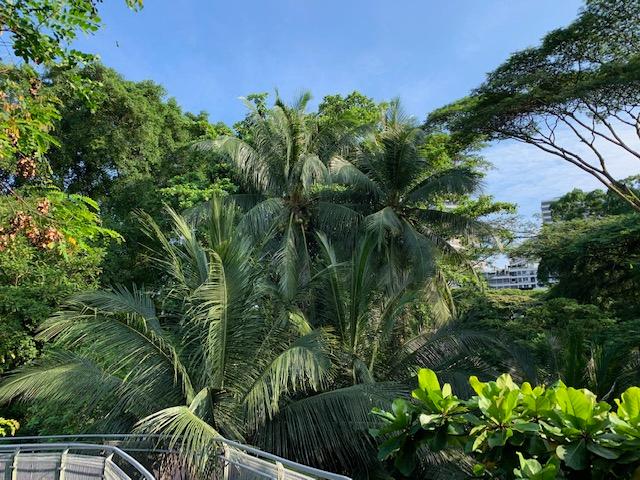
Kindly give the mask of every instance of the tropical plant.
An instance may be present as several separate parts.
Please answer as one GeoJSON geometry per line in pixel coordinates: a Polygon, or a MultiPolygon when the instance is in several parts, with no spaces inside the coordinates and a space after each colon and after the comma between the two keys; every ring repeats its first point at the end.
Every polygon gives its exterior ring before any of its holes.
{"type": "MultiPolygon", "coordinates": [[[[575,300],[566,298],[554,298],[548,292],[538,291],[501,290],[497,291],[472,291],[468,289],[458,289],[455,295],[462,328],[474,328],[509,343],[520,359],[519,364],[524,366],[523,377],[530,381],[550,384],[558,380],[573,388],[587,388],[603,399],[609,401],[629,387],[640,383],[638,343],[640,339],[640,326],[637,320],[617,317],[595,305],[579,303],[575,300]]],[[[495,351],[494,356],[502,355],[495,351]]]]}
{"type": "MultiPolygon", "coordinates": [[[[580,189],[575,189],[570,192],[551,202],[551,213],[553,221],[566,221],[578,219],[591,218],[599,218],[614,215],[629,213],[633,211],[629,204],[614,193],[608,190],[597,189],[586,192],[580,189]]],[[[636,175],[618,180],[636,192],[640,191],[640,176],[636,175]]]]}
{"type": "Polygon", "coordinates": [[[0,416],[0,437],[8,436],[14,436],[19,427],[19,423],[15,420],[11,419],[6,419],[0,416]]]}
{"type": "Polygon", "coordinates": [[[384,420],[385,426],[373,433],[383,438],[379,454],[382,459],[393,458],[395,466],[404,476],[411,476],[417,467],[416,452],[424,443],[433,451],[452,449],[462,450],[475,461],[473,476],[491,478],[629,478],[640,473],[638,452],[640,387],[630,387],[616,400],[617,412],[612,412],[610,404],[598,400],[590,390],[570,388],[559,382],[549,387],[541,386],[533,387],[526,382],[518,386],[507,373],[502,375],[495,381],[482,382],[472,375],[469,381],[476,395],[465,401],[455,396],[449,384],[441,386],[434,372],[425,369],[419,373],[419,388],[413,391],[414,403],[401,399],[394,401],[392,412],[374,410],[375,414],[384,420]]]}
{"type": "Polygon", "coordinates": [[[587,0],[577,19],[568,26],[550,32],[543,39],[540,45],[517,52],[491,73],[485,82],[468,96],[433,112],[428,119],[430,125],[445,125],[459,137],[482,135],[492,139],[512,139],[526,143],[575,166],[590,175],[635,210],[640,212],[640,198],[634,189],[615,178],[611,171],[612,160],[621,156],[637,162],[640,158],[637,146],[640,115],[640,66],[638,52],[640,45],[640,6],[635,0],[587,0]]]}
{"type": "Polygon", "coordinates": [[[317,235],[324,259],[314,270],[308,293],[314,299],[305,311],[283,302],[256,247],[238,226],[239,213],[232,203],[215,197],[206,221],[192,224],[169,208],[173,229],[168,235],[147,215],[142,216],[147,234],[154,237],[161,250],[151,253],[163,287],[155,291],[120,287],[77,294],[43,326],[38,337],[50,343],[44,358],[8,377],[0,387],[0,402],[14,399],[74,410],[93,430],[160,433],[168,435],[173,445],[182,449],[194,468],[205,468],[217,435],[249,442],[293,459],[338,470],[376,469],[375,445],[367,430],[374,422],[369,411],[406,392],[405,381],[422,364],[451,375],[490,370],[475,352],[488,340],[449,328],[438,331],[416,323],[405,308],[414,295],[408,286],[391,295],[380,289],[375,276],[375,239],[366,236],[358,244],[352,259],[340,263],[326,235],[317,235]]]}
{"type": "Polygon", "coordinates": [[[435,274],[435,262],[439,255],[460,259],[459,253],[451,240],[482,234],[487,237],[490,229],[480,222],[446,207],[445,202],[452,199],[457,200],[476,191],[480,185],[481,175],[468,165],[448,165],[443,168],[434,164],[429,151],[429,139],[426,133],[416,125],[413,119],[404,115],[398,102],[394,100],[389,106],[384,116],[381,130],[373,133],[365,140],[352,160],[339,155],[333,156],[330,166],[334,182],[347,185],[365,198],[359,203],[360,209],[366,216],[363,221],[364,229],[375,236],[378,249],[382,249],[389,286],[403,283],[408,271],[412,276],[411,281],[418,283],[435,274]]]}
{"type": "Polygon", "coordinates": [[[39,347],[34,338],[35,332],[67,296],[97,285],[106,249],[111,242],[115,243],[122,239],[117,233],[102,226],[97,204],[90,199],[77,195],[66,195],[55,189],[42,189],[25,191],[21,189],[13,196],[0,197],[0,223],[9,227],[0,228],[0,292],[0,314],[3,328],[0,333],[0,374],[36,357],[39,347]]]}
{"type": "MultiPolygon", "coordinates": [[[[326,328],[313,328],[303,317],[278,309],[270,315],[269,289],[251,245],[237,230],[237,209],[222,206],[222,199],[214,200],[205,231],[206,244],[197,240],[195,227],[170,209],[173,226],[172,235],[165,235],[149,216],[142,216],[148,233],[156,237],[162,248],[153,256],[167,287],[156,294],[139,289],[116,288],[83,293],[76,296],[43,326],[38,338],[51,342],[49,352],[39,361],[7,379],[0,388],[0,398],[5,401],[15,398],[61,404],[95,420],[90,428],[107,431],[124,431],[135,427],[138,431],[168,434],[196,467],[204,467],[213,441],[219,435],[242,441],[258,438],[269,421],[277,415],[280,428],[296,432],[294,448],[292,434],[261,439],[275,450],[321,450],[325,438],[345,438],[342,425],[317,419],[308,425],[301,421],[309,408],[296,403],[282,414],[283,404],[328,388],[332,377],[332,337],[326,328]]],[[[368,389],[358,388],[328,397],[311,397],[325,415],[329,410],[322,402],[333,402],[357,410],[364,419],[373,403],[368,389]]],[[[398,393],[396,388],[385,398],[398,393]]]]}
{"type": "Polygon", "coordinates": [[[336,231],[346,232],[345,227],[354,226],[357,220],[357,214],[347,207],[333,203],[323,198],[323,187],[329,183],[329,173],[325,163],[329,157],[351,141],[349,137],[337,139],[333,128],[322,128],[318,118],[304,112],[311,97],[309,93],[305,93],[291,105],[285,105],[279,97],[272,109],[262,110],[247,101],[251,113],[246,122],[244,138],[226,136],[214,142],[213,146],[229,155],[243,185],[251,193],[240,197],[252,206],[243,220],[245,230],[257,240],[273,239],[274,258],[279,279],[279,289],[284,299],[293,300],[297,294],[299,285],[307,283],[310,279],[311,263],[310,245],[312,232],[317,229],[330,234],[336,231]]]}

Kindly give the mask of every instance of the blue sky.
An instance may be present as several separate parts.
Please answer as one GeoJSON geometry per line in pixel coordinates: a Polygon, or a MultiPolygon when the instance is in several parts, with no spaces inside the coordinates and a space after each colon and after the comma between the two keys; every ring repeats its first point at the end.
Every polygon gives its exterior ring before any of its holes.
{"type": "MultiPolygon", "coordinates": [[[[317,103],[324,95],[358,90],[378,100],[399,96],[409,112],[421,119],[431,110],[464,95],[483,80],[485,73],[499,65],[511,52],[535,44],[547,31],[567,24],[575,17],[582,2],[577,0],[407,0],[401,1],[379,0],[244,0],[228,1],[146,0],[144,9],[136,14],[127,10],[123,1],[113,0],[100,5],[105,27],[95,35],[79,41],[78,46],[101,56],[104,62],[132,80],[151,79],[161,84],[187,111],[209,111],[211,120],[232,123],[244,116],[244,108],[238,97],[254,92],[279,90],[283,97],[291,98],[303,90],[311,90],[317,103]]],[[[495,166],[486,179],[486,190],[498,199],[517,202],[523,215],[538,213],[540,200],[562,194],[575,186],[589,188],[596,186],[589,176],[573,167],[523,145],[506,142],[488,147],[483,153],[495,166]]],[[[615,172],[622,176],[640,170],[631,163],[624,161],[616,165],[615,172]]]]}

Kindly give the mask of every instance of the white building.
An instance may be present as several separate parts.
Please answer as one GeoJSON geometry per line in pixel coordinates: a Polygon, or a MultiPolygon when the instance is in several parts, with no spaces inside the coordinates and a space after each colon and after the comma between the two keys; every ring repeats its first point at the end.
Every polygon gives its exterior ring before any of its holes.
{"type": "Polygon", "coordinates": [[[544,287],[537,279],[537,274],[538,264],[519,259],[514,259],[504,268],[491,270],[487,269],[482,272],[487,281],[489,288],[496,289],[516,289],[527,290],[544,287]]]}
{"type": "Polygon", "coordinates": [[[542,220],[543,224],[551,223],[553,220],[552,218],[551,205],[561,197],[557,197],[549,200],[544,200],[541,202],[541,206],[542,220]]]}

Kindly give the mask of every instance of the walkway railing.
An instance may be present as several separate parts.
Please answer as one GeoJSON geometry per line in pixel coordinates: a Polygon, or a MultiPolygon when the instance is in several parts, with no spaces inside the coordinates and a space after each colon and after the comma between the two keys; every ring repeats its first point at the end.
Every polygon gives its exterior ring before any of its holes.
{"type": "MultiPolygon", "coordinates": [[[[0,460],[4,453],[13,453],[12,462],[17,454],[18,460],[13,467],[16,472],[20,471],[20,454],[25,462],[37,460],[36,454],[46,458],[51,469],[63,467],[72,461],[87,464],[88,455],[71,456],[70,451],[91,450],[103,453],[103,463],[98,462],[92,457],[98,469],[102,466],[103,477],[95,477],[95,467],[91,475],[81,476],[76,474],[71,477],[63,475],[45,476],[6,476],[0,461],[0,480],[4,478],[20,479],[43,478],[55,480],[81,480],[97,478],[112,480],[125,480],[136,477],[146,480],[166,477],[176,480],[180,478],[193,478],[174,465],[172,473],[157,471],[157,463],[150,462],[150,455],[176,458],[179,452],[161,445],[169,439],[162,435],[120,434],[86,434],[80,435],[25,436],[0,438],[0,460]],[[55,459],[46,456],[48,452],[60,452],[57,467],[51,466],[55,459]],[[122,469],[114,462],[113,457],[117,457],[122,469]],[[27,451],[33,457],[24,457],[27,451]],[[155,471],[155,475],[149,471],[155,471]]],[[[288,460],[252,447],[219,437],[213,440],[219,452],[216,456],[219,461],[218,469],[206,477],[210,479],[239,480],[262,480],[266,479],[283,480],[350,480],[348,477],[328,472],[288,460]]]]}
{"type": "Polygon", "coordinates": [[[154,476],[141,464],[134,458],[116,446],[73,442],[61,443],[26,443],[0,444],[0,478],[13,480],[28,479],[55,479],[59,480],[82,479],[112,479],[127,480],[131,478],[114,460],[116,456],[129,467],[141,478],[148,480],[155,480],[154,476]],[[96,451],[99,455],[74,454],[75,451],[96,451]]]}

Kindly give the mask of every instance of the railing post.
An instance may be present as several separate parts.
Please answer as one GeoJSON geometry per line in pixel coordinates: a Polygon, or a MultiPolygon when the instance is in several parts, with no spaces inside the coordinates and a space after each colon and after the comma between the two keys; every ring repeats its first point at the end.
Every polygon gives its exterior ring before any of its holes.
{"type": "Polygon", "coordinates": [[[17,480],[18,468],[18,457],[20,452],[20,448],[17,448],[14,455],[12,460],[11,471],[11,480],[17,480]]]}
{"type": "Polygon", "coordinates": [[[64,480],[66,467],[67,459],[67,455],[69,451],[69,449],[65,449],[61,454],[60,460],[59,475],[59,480],[64,480]]]}

